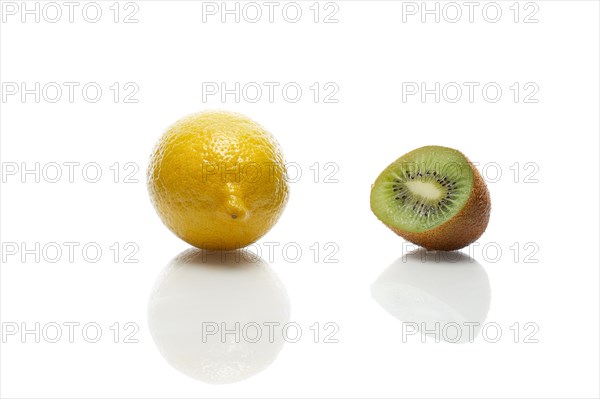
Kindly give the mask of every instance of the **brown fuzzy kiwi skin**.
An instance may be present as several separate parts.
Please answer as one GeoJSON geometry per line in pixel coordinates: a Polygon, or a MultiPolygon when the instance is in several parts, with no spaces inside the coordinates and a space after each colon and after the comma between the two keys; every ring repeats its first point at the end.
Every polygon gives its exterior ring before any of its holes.
{"type": "Polygon", "coordinates": [[[474,181],[472,190],[469,198],[463,208],[452,218],[440,225],[432,229],[421,232],[412,232],[402,231],[389,226],[391,230],[400,236],[413,243],[423,247],[428,250],[437,250],[450,251],[460,249],[476,241],[483,233],[486,229],[489,221],[491,209],[491,202],[489,192],[485,183],[482,177],[473,164],[469,160],[469,164],[473,172],[474,181]]]}

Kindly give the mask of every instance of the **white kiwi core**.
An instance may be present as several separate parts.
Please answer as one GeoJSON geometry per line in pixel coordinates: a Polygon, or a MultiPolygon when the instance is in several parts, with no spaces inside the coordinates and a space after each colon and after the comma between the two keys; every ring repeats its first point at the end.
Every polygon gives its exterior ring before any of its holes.
{"type": "Polygon", "coordinates": [[[431,201],[437,201],[441,199],[445,194],[445,193],[438,184],[434,184],[433,182],[415,181],[408,181],[405,183],[408,189],[415,195],[431,201]]]}

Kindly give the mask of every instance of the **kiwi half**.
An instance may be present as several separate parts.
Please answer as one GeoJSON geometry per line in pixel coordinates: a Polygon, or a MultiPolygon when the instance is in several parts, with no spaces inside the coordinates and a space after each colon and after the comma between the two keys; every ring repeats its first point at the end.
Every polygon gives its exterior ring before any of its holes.
{"type": "Polygon", "coordinates": [[[468,159],[459,150],[438,146],[425,146],[407,153],[388,166],[377,178],[371,189],[370,203],[372,212],[394,232],[406,239],[429,250],[454,250],[462,248],[477,240],[484,232],[488,224],[491,207],[489,192],[481,175],[468,159]]]}

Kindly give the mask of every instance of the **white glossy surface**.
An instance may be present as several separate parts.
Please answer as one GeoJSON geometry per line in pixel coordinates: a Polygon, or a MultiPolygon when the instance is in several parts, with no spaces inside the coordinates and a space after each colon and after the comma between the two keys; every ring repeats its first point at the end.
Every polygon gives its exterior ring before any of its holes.
{"type": "MultiPolygon", "coordinates": [[[[0,29],[0,81],[5,82],[97,82],[105,91],[97,104],[83,101],[20,102],[18,95],[0,104],[1,156],[3,164],[80,162],[71,184],[65,167],[58,183],[8,176],[0,192],[2,243],[48,246],[47,256],[7,255],[0,269],[0,310],[5,341],[0,346],[0,396],[5,397],[118,397],[122,398],[229,397],[599,397],[599,120],[599,4],[594,1],[539,1],[538,24],[512,23],[511,2],[500,2],[504,13],[499,23],[473,22],[421,24],[418,15],[402,23],[402,1],[339,1],[338,24],[312,24],[311,3],[302,2],[305,17],[300,23],[220,23],[218,17],[202,23],[202,1],[141,1],[137,24],[112,23],[111,2],[102,2],[105,17],[100,23],[3,23],[0,29]],[[290,201],[278,224],[253,249],[264,262],[222,284],[218,273],[204,273],[204,267],[182,265],[160,275],[173,258],[189,248],[162,225],[148,200],[144,172],[151,150],[164,128],[182,116],[206,108],[223,108],[247,114],[269,129],[279,140],[288,162],[296,163],[303,174],[291,187],[290,201]],[[499,166],[501,176],[488,184],[493,209],[487,232],[465,253],[476,261],[454,264],[402,262],[402,256],[415,250],[381,224],[369,211],[369,186],[389,163],[407,151],[432,143],[461,149],[492,181],[499,166]],[[205,318],[286,321],[288,295],[290,320],[302,329],[298,342],[228,352],[223,364],[219,354],[228,346],[198,346],[197,335],[179,335],[205,318]],[[462,82],[497,83],[504,91],[499,102],[468,101],[465,88],[461,102],[402,100],[403,82],[462,82]],[[205,82],[261,82],[298,83],[304,90],[298,103],[265,99],[254,103],[216,95],[203,102],[202,89],[205,82]],[[403,321],[483,321],[474,343],[453,344],[405,331],[403,321]],[[138,84],[137,103],[114,103],[110,86],[119,81],[122,101],[127,81],[138,84]],[[82,165],[96,161],[103,173],[99,183],[87,183],[81,176],[82,165]],[[97,343],[86,342],[80,330],[90,322],[100,327],[102,334],[97,343]],[[95,242],[103,252],[95,264],[83,256],[82,247],[95,242]],[[323,103],[328,81],[338,84],[337,103],[323,103]],[[536,82],[538,103],[524,103],[527,82],[536,82]],[[46,327],[45,338],[22,333],[22,325],[46,327]],[[171,298],[152,292],[158,280],[179,296],[171,298]],[[315,103],[310,86],[319,81],[321,102],[315,103]],[[71,343],[64,323],[79,323],[71,343]],[[71,261],[64,243],[79,242],[71,261]],[[520,82],[519,102],[513,102],[513,83],[520,82]],[[62,247],[62,258],[49,263],[56,246],[62,247]],[[51,344],[56,324],[61,328],[62,339],[51,344]],[[493,344],[495,325],[500,327],[502,336],[493,344]],[[118,184],[114,182],[114,162],[119,162],[118,184]],[[277,277],[264,277],[257,269],[268,270],[277,277]],[[137,182],[123,182],[130,174],[137,182]]],[[[532,11],[521,8],[520,20],[532,11]]],[[[320,19],[332,10],[321,9],[320,19]]]]}
{"type": "Polygon", "coordinates": [[[485,321],[490,305],[490,284],[485,270],[477,261],[461,253],[429,252],[422,250],[417,250],[401,257],[386,269],[371,287],[372,296],[386,311],[401,321],[411,325],[405,329],[406,338],[412,329],[422,332],[424,337],[455,343],[473,342],[485,321]]]}
{"type": "Polygon", "coordinates": [[[270,336],[267,329],[263,335],[264,322],[285,325],[289,320],[289,300],[284,287],[264,260],[247,256],[236,259],[236,253],[208,253],[192,249],[179,254],[163,271],[157,280],[149,301],[148,310],[148,327],[156,345],[167,362],[181,372],[195,379],[213,384],[233,383],[248,378],[269,366],[282,348],[285,341],[280,334],[275,334],[275,324],[270,336]]]}

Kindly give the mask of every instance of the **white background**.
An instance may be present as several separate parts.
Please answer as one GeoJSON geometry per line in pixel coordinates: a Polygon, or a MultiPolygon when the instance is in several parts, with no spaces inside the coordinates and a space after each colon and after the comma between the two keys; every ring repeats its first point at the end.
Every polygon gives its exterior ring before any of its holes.
{"type": "MultiPolygon", "coordinates": [[[[136,1],[138,23],[123,23],[124,3],[116,24],[110,2],[100,2],[103,13],[99,23],[86,23],[77,7],[72,24],[66,15],[57,23],[2,14],[0,77],[3,83],[68,82],[97,82],[104,90],[98,103],[86,102],[78,88],[71,104],[65,91],[57,103],[12,94],[1,102],[1,157],[4,172],[13,165],[58,162],[98,163],[104,172],[98,184],[84,181],[80,165],[71,184],[65,168],[58,184],[30,175],[2,175],[1,240],[5,243],[80,243],[72,263],[65,252],[57,263],[4,253],[1,275],[1,316],[3,327],[66,322],[97,323],[103,328],[103,339],[92,345],[76,334],[74,342],[35,342],[35,336],[2,335],[0,386],[2,397],[334,397],[599,397],[598,209],[599,5],[594,1],[537,1],[536,24],[522,21],[535,7],[519,3],[519,23],[514,22],[513,2],[498,2],[503,14],[496,24],[483,19],[481,2],[469,23],[466,5],[460,22],[420,20],[420,14],[403,16],[402,1],[337,1],[336,23],[322,23],[333,7],[322,11],[316,24],[311,2],[300,2],[303,13],[299,23],[287,22],[277,7],[271,24],[265,14],[258,24],[208,15],[205,23],[201,1],[136,1]],[[187,246],[164,227],[150,205],[145,185],[145,170],[151,149],[163,130],[181,116],[210,107],[243,112],[269,129],[282,145],[287,160],[300,166],[303,176],[291,186],[290,202],[277,225],[258,243],[263,257],[287,291],[291,319],[304,329],[300,342],[286,343],[267,369],[237,384],[213,385],[191,379],[170,366],[159,352],[150,334],[147,315],[151,290],[162,269],[187,246]],[[489,310],[482,323],[497,323],[504,335],[494,344],[480,334],[473,343],[455,344],[402,336],[402,322],[372,298],[371,284],[391,265],[412,249],[376,219],[369,209],[369,187],[382,169],[403,153],[430,143],[458,148],[479,165],[491,164],[489,181],[500,167],[500,180],[488,183],[493,205],[491,221],[478,246],[471,247],[472,269],[458,269],[481,295],[462,289],[450,265],[439,265],[444,271],[399,275],[399,296],[406,295],[401,284],[415,288],[410,311],[417,315],[433,311],[427,295],[467,308],[489,296],[489,310]],[[287,102],[276,89],[272,104],[265,95],[257,103],[213,96],[203,102],[203,82],[229,83],[296,82],[304,91],[297,103],[287,102]],[[403,102],[403,82],[480,83],[471,104],[465,90],[457,103],[413,96],[403,102]],[[111,324],[137,323],[137,343],[113,343],[111,324]],[[337,343],[314,342],[311,327],[316,322],[338,324],[337,343]],[[111,84],[137,84],[136,103],[114,102],[111,84]],[[325,103],[323,91],[315,104],[311,84],[337,84],[336,103],[325,103]],[[537,84],[536,103],[524,103],[525,90],[515,103],[510,85],[537,84]],[[491,104],[481,96],[481,86],[494,81],[504,90],[499,101],[491,104]],[[91,264],[81,256],[81,246],[95,242],[104,250],[100,261],[91,264]],[[138,164],[137,183],[124,183],[124,163],[138,164]],[[289,242],[303,250],[297,263],[280,251],[289,242]],[[524,343],[524,323],[537,324],[536,343],[524,343]],[[134,263],[123,262],[128,241],[139,247],[134,263]],[[110,166],[117,161],[122,169],[117,184],[110,166]],[[122,249],[116,263],[110,248],[116,241],[122,249]],[[280,244],[270,260],[267,242],[280,244]],[[325,182],[325,175],[334,169],[336,182],[325,182]],[[515,344],[514,323],[520,323],[520,335],[515,344]],[[324,257],[337,247],[333,264],[324,257]],[[314,243],[321,249],[315,260],[314,243]]],[[[221,294],[211,303],[197,305],[219,309],[221,294]]]]}

